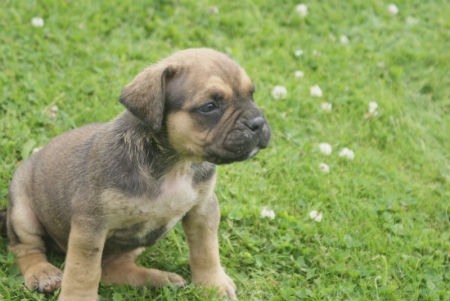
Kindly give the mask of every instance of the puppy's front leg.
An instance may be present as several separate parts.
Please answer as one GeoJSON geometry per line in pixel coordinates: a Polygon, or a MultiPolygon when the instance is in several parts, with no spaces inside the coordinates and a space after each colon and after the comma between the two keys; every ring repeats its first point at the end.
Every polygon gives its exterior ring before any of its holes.
{"type": "Polygon", "coordinates": [[[218,238],[217,234],[220,218],[220,211],[218,202],[215,194],[209,202],[194,207],[183,219],[183,227],[187,237],[190,253],[190,263],[193,283],[206,286],[217,288],[220,295],[236,299],[236,287],[233,281],[224,271],[220,263],[218,238]]]}
{"type": "Polygon", "coordinates": [[[101,261],[103,249],[106,237],[107,231],[102,229],[97,222],[85,219],[74,219],[71,224],[71,229],[69,239],[62,284],[61,291],[58,301],[94,301],[98,299],[98,288],[101,275],[101,261]]]}

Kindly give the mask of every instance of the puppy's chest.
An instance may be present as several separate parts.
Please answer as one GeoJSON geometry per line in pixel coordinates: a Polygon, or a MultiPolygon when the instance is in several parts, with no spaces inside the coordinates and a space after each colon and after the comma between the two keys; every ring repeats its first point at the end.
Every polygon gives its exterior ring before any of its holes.
{"type": "Polygon", "coordinates": [[[128,197],[120,192],[112,191],[106,191],[103,195],[104,205],[104,209],[110,230],[109,238],[106,247],[117,248],[132,248],[150,245],[170,229],[198,202],[202,199],[202,194],[200,190],[195,188],[192,183],[192,177],[188,175],[177,175],[168,177],[161,183],[159,193],[155,196],[144,195],[137,197],[128,197]]]}

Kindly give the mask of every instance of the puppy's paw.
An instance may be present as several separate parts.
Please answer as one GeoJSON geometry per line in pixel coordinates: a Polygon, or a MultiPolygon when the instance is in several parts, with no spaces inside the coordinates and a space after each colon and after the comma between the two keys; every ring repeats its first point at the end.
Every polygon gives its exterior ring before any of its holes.
{"type": "Polygon", "coordinates": [[[179,275],[175,273],[167,272],[155,269],[148,269],[148,272],[150,276],[150,282],[151,286],[160,287],[168,285],[179,286],[177,287],[182,287],[186,286],[186,281],[179,275]]]}
{"type": "Polygon", "coordinates": [[[193,276],[193,283],[197,285],[214,288],[217,289],[218,294],[223,297],[227,297],[233,300],[237,300],[236,291],[236,286],[231,278],[222,270],[218,272],[214,273],[198,273],[193,276]]]}
{"type": "Polygon", "coordinates": [[[44,293],[50,293],[60,288],[63,274],[61,270],[47,262],[41,262],[29,268],[25,273],[24,277],[25,285],[29,290],[34,291],[38,291],[44,293]]]}

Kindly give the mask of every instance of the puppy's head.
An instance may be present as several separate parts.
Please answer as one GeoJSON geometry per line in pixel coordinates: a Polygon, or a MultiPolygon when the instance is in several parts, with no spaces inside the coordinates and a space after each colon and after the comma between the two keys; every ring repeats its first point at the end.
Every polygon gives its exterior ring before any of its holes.
{"type": "Polygon", "coordinates": [[[162,61],[146,69],[135,78],[123,91],[120,100],[129,111],[148,125],[153,135],[164,134],[175,151],[182,156],[194,160],[205,160],[218,164],[244,160],[253,156],[261,149],[267,147],[270,137],[270,128],[262,113],[253,100],[254,85],[246,73],[239,65],[224,54],[210,49],[190,49],[178,52],[162,61]]]}

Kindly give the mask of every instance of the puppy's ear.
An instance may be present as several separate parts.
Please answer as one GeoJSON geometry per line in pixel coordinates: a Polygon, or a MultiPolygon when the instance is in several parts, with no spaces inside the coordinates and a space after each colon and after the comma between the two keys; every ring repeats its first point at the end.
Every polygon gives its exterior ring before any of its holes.
{"type": "Polygon", "coordinates": [[[135,77],[135,79],[129,84],[123,90],[119,100],[130,112],[148,125],[149,125],[152,131],[156,132],[160,130],[162,125],[165,101],[165,90],[167,81],[175,75],[177,67],[161,63],[158,63],[147,68],[135,77]]]}

